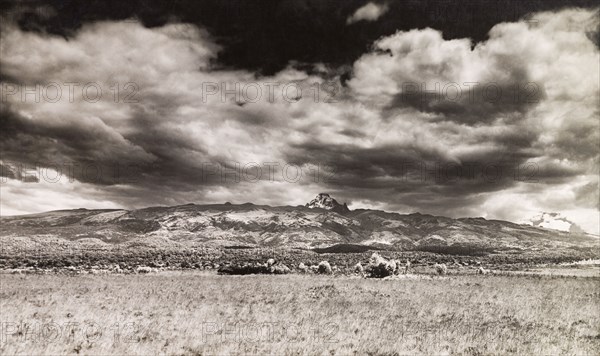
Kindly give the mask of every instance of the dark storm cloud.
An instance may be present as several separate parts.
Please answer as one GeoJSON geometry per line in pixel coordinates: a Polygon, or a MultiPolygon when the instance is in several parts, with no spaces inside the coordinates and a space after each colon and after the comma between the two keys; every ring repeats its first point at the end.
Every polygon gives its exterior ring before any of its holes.
{"type": "MultiPolygon", "coordinates": [[[[209,153],[193,142],[193,137],[181,130],[162,127],[147,116],[134,118],[131,122],[136,129],[123,137],[117,137],[101,123],[85,124],[81,121],[68,121],[61,125],[54,124],[50,121],[34,122],[15,113],[8,106],[2,110],[0,121],[0,146],[3,160],[22,165],[25,169],[36,170],[47,168],[60,170],[66,176],[81,182],[102,185],[130,184],[144,186],[150,189],[157,186],[174,190],[183,189],[196,189],[208,185],[235,184],[235,179],[223,180],[219,172],[223,170],[235,172],[235,167],[230,159],[209,153]]],[[[15,176],[14,167],[2,166],[4,177],[20,179],[25,176],[15,176]]]]}
{"type": "Polygon", "coordinates": [[[500,83],[496,82],[479,83],[478,85],[470,84],[466,86],[462,83],[439,83],[438,89],[428,88],[421,83],[404,83],[405,91],[396,95],[387,109],[392,110],[396,108],[411,107],[423,112],[436,114],[438,120],[451,120],[468,124],[476,124],[484,122],[491,122],[501,117],[509,117],[518,118],[544,99],[544,90],[543,86],[527,79],[527,73],[523,70],[518,73],[512,73],[508,80],[500,83]]]}
{"type": "MultiPolygon", "coordinates": [[[[422,151],[420,147],[389,146],[366,149],[350,146],[336,146],[314,143],[291,147],[286,160],[299,165],[311,162],[322,162],[323,167],[329,171],[327,183],[334,187],[342,187],[356,189],[379,189],[392,188],[398,192],[425,188],[428,194],[457,196],[496,191],[513,185],[520,180],[537,180],[557,175],[558,171],[540,170],[538,166],[529,167],[524,165],[528,156],[522,154],[498,151],[464,157],[462,162],[440,160],[440,155],[433,151],[422,151]]],[[[574,172],[562,172],[570,175],[574,172]]]]}
{"type": "Polygon", "coordinates": [[[514,21],[534,11],[554,10],[566,7],[592,7],[597,3],[591,0],[481,1],[460,2],[443,0],[427,1],[385,1],[388,11],[376,21],[363,21],[347,26],[347,18],[369,2],[364,0],[267,0],[258,2],[241,0],[224,1],[218,0],[172,0],[102,1],[57,0],[53,1],[3,2],[4,12],[18,7],[23,12],[18,21],[22,29],[30,31],[41,31],[70,37],[85,23],[102,20],[122,20],[137,17],[148,27],[161,26],[168,22],[179,21],[195,24],[208,29],[225,49],[219,54],[218,63],[224,66],[254,70],[264,74],[272,74],[286,67],[290,61],[309,63],[323,62],[336,66],[350,64],[360,57],[376,39],[403,30],[429,27],[441,30],[446,39],[461,38],[471,38],[478,42],[486,39],[489,29],[498,23],[514,21]]]}
{"type": "Polygon", "coordinates": [[[13,112],[7,107],[2,110],[2,117],[0,121],[0,148],[3,160],[22,164],[30,169],[49,168],[59,168],[71,177],[80,181],[98,184],[115,184],[121,182],[117,179],[132,179],[122,174],[132,173],[131,170],[123,169],[118,173],[118,167],[138,166],[143,161],[152,159],[149,155],[141,150],[130,146],[125,142],[117,138],[106,128],[96,122],[91,125],[87,124],[79,125],[75,122],[69,122],[59,126],[49,121],[36,123],[13,112]],[[121,174],[120,178],[114,175],[121,174]]]}

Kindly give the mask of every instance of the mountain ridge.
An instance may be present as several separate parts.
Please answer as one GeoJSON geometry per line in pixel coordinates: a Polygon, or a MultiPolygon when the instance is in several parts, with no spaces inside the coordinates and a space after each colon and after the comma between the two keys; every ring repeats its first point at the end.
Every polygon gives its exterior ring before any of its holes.
{"type": "Polygon", "coordinates": [[[243,246],[294,248],[324,248],[341,244],[353,244],[388,250],[418,250],[427,251],[464,250],[501,251],[513,253],[567,249],[584,249],[597,247],[598,239],[587,234],[562,232],[500,220],[489,220],[480,217],[454,218],[417,213],[405,214],[367,209],[350,210],[329,196],[317,195],[322,198],[321,203],[336,201],[321,207],[310,203],[304,206],[277,206],[246,204],[189,204],[173,206],[157,206],[131,210],[121,209],[84,209],[62,210],[26,215],[1,217],[0,236],[5,246],[27,243],[34,240],[38,244],[48,240],[95,245],[128,243],[134,241],[142,243],[151,242],[167,246],[171,244],[197,245],[214,247],[243,246]]]}

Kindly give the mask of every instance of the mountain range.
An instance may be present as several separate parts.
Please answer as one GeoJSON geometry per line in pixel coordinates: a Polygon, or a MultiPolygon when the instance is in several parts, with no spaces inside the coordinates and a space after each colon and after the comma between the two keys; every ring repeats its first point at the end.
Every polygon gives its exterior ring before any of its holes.
{"type": "Polygon", "coordinates": [[[230,247],[325,248],[338,245],[359,245],[388,250],[415,250],[435,252],[480,250],[517,252],[526,251],[555,251],[563,249],[590,249],[598,246],[599,238],[580,232],[567,232],[498,220],[489,220],[482,218],[452,218],[415,213],[404,214],[364,209],[351,210],[324,192],[304,206],[274,206],[232,203],[204,205],[189,204],[169,207],[152,207],[134,210],[80,209],[54,211],[37,214],[1,217],[0,236],[3,248],[29,248],[33,246],[66,246],[75,244],[90,246],[145,244],[166,247],[204,246],[215,247],[230,247]]]}

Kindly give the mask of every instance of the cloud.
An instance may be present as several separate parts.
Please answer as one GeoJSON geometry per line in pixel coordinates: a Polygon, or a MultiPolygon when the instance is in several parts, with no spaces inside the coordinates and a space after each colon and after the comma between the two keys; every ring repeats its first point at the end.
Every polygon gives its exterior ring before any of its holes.
{"type": "Polygon", "coordinates": [[[375,21],[385,14],[389,9],[387,4],[378,4],[370,2],[365,5],[359,8],[354,12],[352,16],[348,17],[346,21],[347,24],[352,24],[361,21],[375,21]]]}
{"type": "Polygon", "coordinates": [[[532,218],[529,222],[534,226],[535,226],[569,232],[573,232],[578,233],[583,231],[579,226],[566,218],[557,213],[543,213],[539,215],[532,218]]]}
{"type": "Polygon", "coordinates": [[[31,212],[63,207],[140,207],[159,204],[210,203],[226,201],[274,204],[301,204],[323,190],[354,206],[372,206],[404,212],[419,212],[453,216],[481,216],[518,221],[544,211],[559,212],[588,231],[597,231],[598,223],[588,219],[597,210],[597,175],[599,166],[598,47],[591,39],[599,24],[596,10],[569,9],[554,13],[539,13],[519,22],[497,24],[490,31],[488,40],[475,44],[469,39],[445,39],[442,32],[429,28],[401,31],[375,41],[373,48],[353,63],[351,77],[343,86],[340,69],[314,64],[320,70],[309,70],[294,63],[272,75],[221,67],[216,62],[221,49],[209,32],[196,26],[173,23],[152,28],[130,21],[101,21],[83,26],[69,38],[38,32],[26,32],[13,25],[3,24],[1,67],[3,105],[0,123],[3,212],[31,212]],[[42,174],[59,169],[72,175],[72,179],[53,184],[42,174]],[[52,202],[40,202],[53,189],[64,193],[64,200],[52,194],[52,202]],[[239,92],[260,89],[256,100],[239,92]],[[22,177],[38,176],[38,183],[24,184],[22,177]],[[19,164],[35,172],[23,176],[19,164]],[[270,93],[266,83],[279,83],[270,93]],[[63,94],[54,100],[57,84],[63,94]]]}

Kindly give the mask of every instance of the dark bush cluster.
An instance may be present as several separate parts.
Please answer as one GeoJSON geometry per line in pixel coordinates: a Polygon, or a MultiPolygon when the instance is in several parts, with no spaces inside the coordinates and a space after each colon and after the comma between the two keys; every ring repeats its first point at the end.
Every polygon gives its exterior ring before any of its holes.
{"type": "Polygon", "coordinates": [[[291,273],[291,269],[284,264],[276,262],[274,259],[269,259],[266,263],[262,264],[258,263],[228,264],[223,266],[218,269],[218,274],[237,275],[260,274],[286,274],[291,273]]]}
{"type": "Polygon", "coordinates": [[[367,277],[374,278],[382,278],[391,276],[395,274],[399,271],[399,267],[395,260],[388,260],[382,257],[378,254],[374,253],[371,257],[368,265],[365,270],[367,277]]]}

